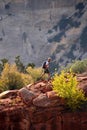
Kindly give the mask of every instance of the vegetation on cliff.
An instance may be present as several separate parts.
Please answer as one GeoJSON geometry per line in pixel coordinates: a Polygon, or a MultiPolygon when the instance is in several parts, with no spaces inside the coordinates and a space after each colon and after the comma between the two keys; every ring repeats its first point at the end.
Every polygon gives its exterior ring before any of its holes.
{"type": "MultiPolygon", "coordinates": [[[[87,69],[87,59],[80,61],[76,61],[71,64],[68,65],[65,69],[66,70],[61,71],[61,73],[60,74],[56,73],[52,78],[52,80],[53,90],[57,92],[58,96],[64,98],[66,101],[67,102],[67,106],[73,110],[80,107],[82,103],[86,101],[85,95],[82,89],[78,89],[78,83],[76,75],[77,73],[81,73],[86,71],[87,69]]],[[[37,81],[41,78],[42,72],[43,71],[41,67],[34,67],[36,66],[32,63],[30,63],[25,67],[21,61],[19,55],[17,58],[16,56],[15,62],[14,64],[10,64],[7,59],[3,59],[2,61],[0,71],[1,69],[0,78],[0,88],[1,92],[7,90],[19,89],[29,84],[33,83],[37,81]]]]}
{"type": "Polygon", "coordinates": [[[3,91],[8,90],[19,89],[27,85],[35,82],[40,78],[42,71],[42,70],[39,66],[38,68],[36,67],[35,66],[33,63],[29,63],[28,65],[24,66],[24,65],[21,61],[19,56],[18,55],[15,59],[15,63],[14,64],[10,64],[6,58],[5,60],[5,58],[1,60],[0,69],[0,90],[3,91]]]}
{"type": "Polygon", "coordinates": [[[83,59],[85,60],[78,60],[74,61],[66,66],[65,70],[66,72],[69,71],[70,67],[71,69],[74,73],[82,73],[87,71],[87,59],[83,59]]]}
{"type": "Polygon", "coordinates": [[[87,100],[83,91],[83,90],[77,88],[78,82],[76,77],[74,73],[70,71],[71,72],[67,73],[63,71],[62,71],[60,75],[56,74],[54,77],[52,84],[53,84],[53,90],[57,92],[58,96],[64,98],[66,100],[67,104],[69,107],[70,108],[73,110],[75,110],[75,109],[80,107],[83,102],[87,100]]]}

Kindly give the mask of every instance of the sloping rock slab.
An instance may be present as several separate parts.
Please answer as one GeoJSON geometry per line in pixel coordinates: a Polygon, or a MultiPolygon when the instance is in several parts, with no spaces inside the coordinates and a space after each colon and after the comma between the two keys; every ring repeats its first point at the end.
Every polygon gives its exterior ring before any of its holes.
{"type": "Polygon", "coordinates": [[[47,97],[51,99],[57,99],[58,98],[58,94],[54,91],[50,91],[46,93],[47,97]]]}
{"type": "Polygon", "coordinates": [[[0,94],[0,99],[8,98],[12,97],[16,97],[17,95],[18,90],[7,90],[9,91],[5,91],[0,94]]]}
{"type": "Polygon", "coordinates": [[[52,84],[48,82],[49,83],[46,82],[40,81],[34,84],[27,85],[26,88],[31,91],[35,92],[39,95],[41,93],[45,93],[49,91],[52,91],[52,84]]]}
{"type": "Polygon", "coordinates": [[[49,97],[45,94],[40,94],[38,97],[33,100],[33,104],[36,106],[41,107],[47,107],[56,106],[57,104],[60,105],[61,103],[60,98],[58,101],[58,96],[56,99],[52,99],[48,98],[49,97]]]}
{"type": "Polygon", "coordinates": [[[87,80],[87,76],[85,77],[77,77],[77,80],[80,82],[84,80],[87,80]]]}
{"type": "Polygon", "coordinates": [[[33,99],[37,97],[37,96],[34,92],[27,90],[29,89],[23,88],[21,89],[20,89],[18,93],[20,95],[18,96],[22,96],[21,97],[24,102],[25,103],[29,105],[30,104],[31,104],[33,99]]]}

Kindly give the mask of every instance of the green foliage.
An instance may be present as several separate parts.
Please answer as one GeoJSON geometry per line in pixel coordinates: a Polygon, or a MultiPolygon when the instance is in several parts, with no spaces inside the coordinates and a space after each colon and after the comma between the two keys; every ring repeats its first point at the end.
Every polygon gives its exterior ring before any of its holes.
{"type": "Polygon", "coordinates": [[[25,67],[20,58],[20,56],[16,56],[18,57],[15,57],[15,63],[17,67],[20,72],[26,73],[26,69],[26,68],[31,67],[34,68],[35,66],[35,64],[33,63],[28,63],[26,67],[25,69],[25,67]]]}
{"type": "Polygon", "coordinates": [[[15,57],[15,62],[17,67],[20,72],[25,72],[25,67],[20,59],[20,56],[16,56],[18,57],[15,57]]]}
{"type": "Polygon", "coordinates": [[[42,72],[42,68],[38,67],[40,68],[36,68],[28,67],[26,70],[29,75],[33,78],[34,82],[41,78],[42,72]]]}
{"type": "Polygon", "coordinates": [[[8,63],[8,59],[4,58],[0,60],[1,61],[0,66],[0,73],[1,73],[3,69],[5,64],[8,63]]]}
{"type": "MultiPolygon", "coordinates": [[[[32,76],[28,74],[21,73],[22,79],[23,81],[25,86],[34,82],[32,76]]],[[[23,87],[23,86],[22,85],[22,87],[23,87]]]]}
{"type": "Polygon", "coordinates": [[[4,65],[4,64],[8,63],[8,59],[4,58],[2,59],[1,60],[3,67],[4,65]]]}
{"type": "Polygon", "coordinates": [[[67,103],[68,106],[73,110],[80,107],[80,106],[83,100],[84,102],[86,99],[82,90],[79,90],[77,87],[78,83],[76,78],[72,72],[68,73],[65,73],[63,70],[60,75],[55,74],[57,75],[55,75],[52,83],[53,87],[53,90],[57,92],[58,93],[58,97],[59,96],[66,99],[67,103]]]}
{"type": "Polygon", "coordinates": [[[70,67],[72,71],[76,73],[82,73],[87,71],[87,59],[83,60],[79,61],[81,60],[75,61],[71,64],[67,64],[69,65],[64,69],[67,71],[69,71],[70,67]]]}
{"type": "Polygon", "coordinates": [[[34,68],[35,66],[35,64],[33,63],[28,63],[27,67],[26,68],[30,67],[34,68]]]}
{"type": "Polygon", "coordinates": [[[17,69],[17,66],[15,65],[11,65],[7,63],[6,63],[3,70],[1,74],[0,81],[0,89],[3,91],[7,90],[11,89],[9,90],[14,89],[18,89],[32,82],[32,77],[27,75],[28,74],[24,74],[20,73],[17,69]]]}
{"type": "Polygon", "coordinates": [[[26,70],[27,73],[23,73],[18,70],[18,66],[16,64],[12,64],[12,65],[8,63],[7,62],[4,66],[3,70],[0,77],[0,90],[4,91],[7,90],[11,89],[9,90],[14,89],[20,89],[20,88],[32,83],[40,79],[42,74],[42,68],[38,68],[28,67],[26,70]]]}

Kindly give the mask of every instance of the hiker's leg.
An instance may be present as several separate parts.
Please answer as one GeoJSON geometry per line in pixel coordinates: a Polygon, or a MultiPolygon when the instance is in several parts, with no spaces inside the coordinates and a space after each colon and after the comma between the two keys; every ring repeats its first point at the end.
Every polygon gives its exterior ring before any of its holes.
{"type": "Polygon", "coordinates": [[[43,77],[45,74],[45,70],[43,70],[41,77],[42,80],[43,78],[43,77]]]}
{"type": "Polygon", "coordinates": [[[49,72],[48,75],[48,82],[51,78],[51,76],[49,72]]]}
{"type": "Polygon", "coordinates": [[[49,69],[47,69],[46,72],[48,75],[48,82],[51,78],[51,77],[49,69]]]}

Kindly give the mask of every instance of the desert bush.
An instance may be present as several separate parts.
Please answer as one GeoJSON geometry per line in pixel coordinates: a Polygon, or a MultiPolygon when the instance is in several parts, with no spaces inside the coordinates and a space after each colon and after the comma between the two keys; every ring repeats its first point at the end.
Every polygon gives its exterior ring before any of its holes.
{"type": "Polygon", "coordinates": [[[32,79],[31,75],[22,73],[22,75],[21,73],[22,79],[23,81],[25,86],[29,84],[33,83],[33,77],[32,79]]]}
{"type": "Polygon", "coordinates": [[[2,91],[12,89],[19,89],[27,84],[32,82],[32,77],[31,76],[27,77],[29,76],[25,74],[25,75],[21,73],[17,70],[17,66],[15,65],[11,65],[7,63],[6,63],[3,70],[1,74],[0,81],[0,89],[1,87],[2,91]]]}
{"type": "Polygon", "coordinates": [[[67,73],[66,74],[63,70],[60,75],[56,74],[54,77],[53,81],[52,82],[54,92],[55,90],[58,94],[58,96],[63,98],[66,99],[67,104],[69,107],[70,108],[73,110],[76,110],[74,109],[79,108],[82,102],[82,101],[86,101],[86,99],[84,95],[84,92],[83,91],[78,89],[77,87],[78,83],[76,78],[73,73],[74,72],[67,73]]]}
{"type": "Polygon", "coordinates": [[[87,71],[87,59],[83,60],[79,61],[81,60],[75,61],[72,63],[67,65],[69,66],[66,66],[65,70],[68,71],[69,71],[70,67],[72,71],[76,73],[82,73],[86,71],[87,71]]]}
{"type": "Polygon", "coordinates": [[[28,67],[26,70],[27,72],[32,78],[34,82],[40,79],[42,74],[42,68],[38,67],[39,68],[34,67],[36,68],[28,67]]]}

